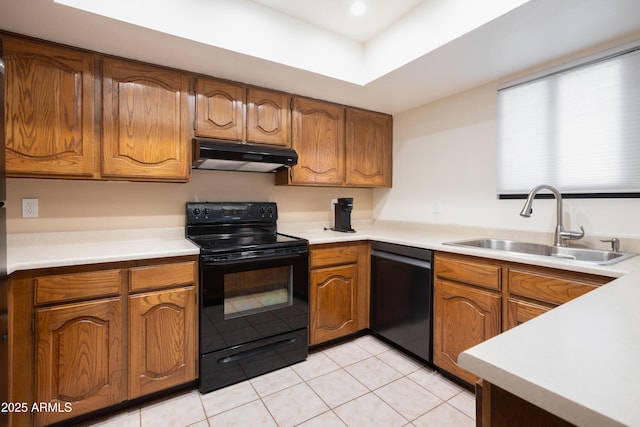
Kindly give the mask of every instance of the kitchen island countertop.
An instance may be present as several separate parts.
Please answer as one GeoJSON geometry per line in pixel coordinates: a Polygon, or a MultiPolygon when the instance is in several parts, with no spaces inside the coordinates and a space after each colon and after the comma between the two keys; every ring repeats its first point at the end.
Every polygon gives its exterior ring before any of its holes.
{"type": "Polygon", "coordinates": [[[599,427],[640,425],[640,408],[638,401],[640,388],[640,271],[636,271],[614,281],[472,348],[462,353],[457,360],[460,366],[501,388],[576,425],[599,427]]]}

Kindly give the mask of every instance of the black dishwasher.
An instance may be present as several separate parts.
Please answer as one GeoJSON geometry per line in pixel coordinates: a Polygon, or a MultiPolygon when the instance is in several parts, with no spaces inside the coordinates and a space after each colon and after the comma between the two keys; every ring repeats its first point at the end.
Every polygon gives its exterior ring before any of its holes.
{"type": "Polygon", "coordinates": [[[380,242],[372,242],[371,265],[371,309],[370,328],[374,334],[394,344],[398,347],[430,363],[432,359],[432,288],[432,251],[425,249],[380,242]]]}

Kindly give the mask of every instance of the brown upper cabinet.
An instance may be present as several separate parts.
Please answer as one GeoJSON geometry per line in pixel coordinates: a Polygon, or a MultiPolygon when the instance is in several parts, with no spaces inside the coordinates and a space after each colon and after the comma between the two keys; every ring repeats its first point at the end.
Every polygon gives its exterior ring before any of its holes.
{"type": "Polygon", "coordinates": [[[291,96],[285,93],[256,88],[247,88],[243,85],[209,78],[198,78],[196,85],[196,108],[195,131],[197,136],[214,138],[244,143],[265,144],[284,147],[291,147],[290,129],[291,115],[290,105],[291,96]]]}
{"type": "Polygon", "coordinates": [[[245,133],[244,118],[245,90],[243,86],[207,78],[198,78],[196,84],[196,109],[195,132],[197,136],[224,139],[235,141],[243,141],[245,133]]]}
{"type": "Polygon", "coordinates": [[[254,143],[262,143],[285,147],[291,147],[291,96],[287,94],[256,88],[248,88],[247,93],[247,142],[254,143]]]}
{"type": "Polygon", "coordinates": [[[90,178],[98,175],[99,156],[96,131],[97,116],[93,100],[96,87],[94,74],[97,57],[91,54],[66,48],[2,35],[6,66],[6,109],[5,113],[6,133],[6,167],[8,176],[23,176],[42,177],[46,176],[90,178]]]}
{"type": "Polygon", "coordinates": [[[302,98],[294,98],[293,105],[293,130],[292,147],[299,155],[298,164],[291,168],[287,177],[286,171],[279,172],[288,179],[289,184],[341,186],[344,181],[344,166],[345,144],[344,126],[345,110],[344,106],[321,101],[302,98]]]}
{"type": "Polygon", "coordinates": [[[364,187],[391,187],[392,183],[392,116],[385,114],[351,108],[346,108],[346,175],[345,182],[347,186],[364,187]]]}
{"type": "Polygon", "coordinates": [[[299,164],[276,174],[276,184],[345,187],[392,187],[392,116],[270,90],[133,61],[10,34],[2,34],[5,49],[6,75],[6,167],[8,176],[17,177],[183,182],[189,181],[191,168],[191,137],[196,136],[213,138],[233,144],[259,144],[296,149],[299,164]]]}
{"type": "Polygon", "coordinates": [[[297,152],[299,157],[298,164],[287,171],[278,172],[276,183],[280,184],[361,187],[390,187],[392,180],[392,116],[306,98],[293,98],[293,126],[292,146],[297,152]]]}
{"type": "Polygon", "coordinates": [[[187,181],[190,173],[190,157],[188,100],[189,96],[189,76],[185,73],[127,61],[107,58],[103,60],[103,109],[102,176],[110,178],[120,178],[136,180],[148,180],[187,181]]]}
{"type": "Polygon", "coordinates": [[[6,91],[6,144],[7,172],[8,176],[161,181],[187,181],[190,173],[190,130],[188,108],[189,74],[129,61],[105,58],[93,53],[52,44],[3,35],[7,62],[6,91]]]}

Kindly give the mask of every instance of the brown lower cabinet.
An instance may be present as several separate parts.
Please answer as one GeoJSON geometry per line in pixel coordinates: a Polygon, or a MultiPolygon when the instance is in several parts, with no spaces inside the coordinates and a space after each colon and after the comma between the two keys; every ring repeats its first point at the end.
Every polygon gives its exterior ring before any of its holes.
{"type": "Polygon", "coordinates": [[[142,396],[187,382],[195,378],[195,352],[196,332],[195,325],[196,311],[195,290],[194,285],[175,289],[151,292],[129,296],[129,341],[130,345],[128,377],[129,381],[129,399],[142,396]]]}
{"type": "Polygon", "coordinates": [[[509,392],[486,381],[482,380],[476,383],[476,398],[477,402],[476,427],[536,427],[540,426],[551,427],[569,427],[574,425],[541,408],[509,392]]]}
{"type": "Polygon", "coordinates": [[[48,410],[35,413],[35,425],[45,425],[121,402],[126,399],[126,390],[123,384],[124,367],[123,362],[122,297],[116,297],[86,302],[56,306],[36,310],[36,379],[35,402],[52,403],[60,409],[53,411],[48,410]]]}
{"type": "Polygon", "coordinates": [[[310,249],[310,316],[309,339],[310,345],[315,345],[351,334],[369,327],[369,266],[370,248],[368,242],[353,242],[349,243],[326,244],[312,245],[310,249]]]}
{"type": "Polygon", "coordinates": [[[607,277],[470,256],[440,252],[436,252],[434,263],[434,364],[445,371],[471,384],[477,381],[478,377],[458,366],[457,359],[461,352],[507,330],[536,317],[560,305],[586,293],[612,280],[607,277]]]}
{"type": "Polygon", "coordinates": [[[64,267],[16,272],[9,277],[10,326],[9,331],[9,401],[27,403],[28,411],[10,413],[9,426],[42,426],[72,418],[142,396],[190,382],[196,378],[197,330],[196,290],[197,286],[197,257],[185,257],[103,264],[90,266],[64,267]]]}
{"type": "Polygon", "coordinates": [[[475,382],[475,376],[457,365],[457,358],[459,353],[500,333],[500,324],[501,298],[500,294],[465,286],[442,280],[437,280],[435,284],[434,301],[434,363],[441,368],[471,383],[475,382]]]}

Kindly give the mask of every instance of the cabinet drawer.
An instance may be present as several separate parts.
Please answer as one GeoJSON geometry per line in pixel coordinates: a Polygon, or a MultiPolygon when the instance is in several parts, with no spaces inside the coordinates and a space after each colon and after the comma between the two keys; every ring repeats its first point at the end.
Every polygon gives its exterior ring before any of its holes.
{"type": "Polygon", "coordinates": [[[113,270],[107,270],[46,276],[35,277],[35,305],[85,299],[115,295],[119,294],[121,290],[122,278],[122,270],[117,269],[113,270]]]}
{"type": "Polygon", "coordinates": [[[501,289],[501,268],[495,265],[467,260],[448,258],[450,257],[437,256],[435,263],[435,274],[438,277],[497,290],[501,289]]]}
{"type": "Polygon", "coordinates": [[[583,295],[599,286],[591,284],[545,275],[545,274],[522,271],[511,269],[509,272],[509,293],[518,295],[554,304],[562,304],[582,295],[583,295]]]}
{"type": "Polygon", "coordinates": [[[352,245],[344,245],[324,247],[313,247],[310,252],[311,261],[310,262],[312,268],[324,266],[346,264],[357,263],[358,259],[358,246],[354,244],[352,245]]]}
{"type": "Polygon", "coordinates": [[[136,291],[163,288],[188,284],[195,282],[197,272],[196,267],[196,262],[192,261],[183,262],[131,268],[129,271],[129,287],[131,292],[136,291]]]}

